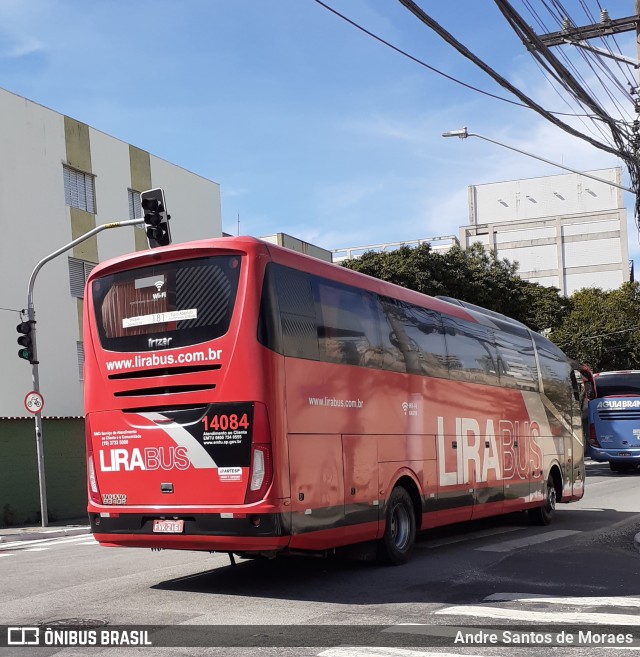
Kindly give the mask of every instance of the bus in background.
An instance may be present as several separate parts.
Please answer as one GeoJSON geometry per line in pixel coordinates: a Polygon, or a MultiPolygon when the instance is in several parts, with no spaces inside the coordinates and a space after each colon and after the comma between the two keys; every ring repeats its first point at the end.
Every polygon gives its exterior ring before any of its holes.
{"type": "Polygon", "coordinates": [[[251,556],[303,551],[324,553],[346,545],[375,541],[381,563],[400,564],[409,558],[417,530],[525,509],[534,524],[549,524],[557,502],[580,500],[584,491],[583,445],[576,371],[557,346],[514,320],[464,303],[433,298],[253,238],[229,237],[175,245],[116,258],[94,267],[87,281],[84,316],[86,427],[90,524],[96,539],[103,545],[215,551],[251,556]]]}
{"type": "Polygon", "coordinates": [[[589,439],[589,455],[597,462],[609,462],[610,469],[615,472],[635,470],[640,463],[640,371],[611,371],[594,374],[594,394],[588,405],[589,439]]]}

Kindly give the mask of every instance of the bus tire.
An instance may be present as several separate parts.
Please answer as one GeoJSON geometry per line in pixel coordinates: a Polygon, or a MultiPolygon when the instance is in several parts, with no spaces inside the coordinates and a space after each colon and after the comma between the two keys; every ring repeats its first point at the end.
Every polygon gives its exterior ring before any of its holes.
{"type": "Polygon", "coordinates": [[[544,505],[534,508],[528,510],[530,524],[542,526],[549,525],[553,517],[556,505],[557,494],[553,478],[550,473],[546,484],[544,505]]]}
{"type": "Polygon", "coordinates": [[[397,486],[392,491],[386,505],[385,522],[385,531],[378,543],[377,557],[380,563],[387,565],[399,565],[407,563],[413,548],[416,532],[416,521],[414,507],[409,493],[402,486],[397,486]]]}

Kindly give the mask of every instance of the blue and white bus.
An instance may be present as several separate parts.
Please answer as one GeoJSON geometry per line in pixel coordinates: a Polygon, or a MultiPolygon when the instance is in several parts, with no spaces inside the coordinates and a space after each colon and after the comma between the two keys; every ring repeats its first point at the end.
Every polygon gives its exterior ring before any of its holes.
{"type": "Polygon", "coordinates": [[[602,372],[594,375],[594,395],[588,405],[589,441],[589,455],[597,462],[608,462],[612,471],[619,472],[636,469],[640,462],[640,370],[602,372]]]}

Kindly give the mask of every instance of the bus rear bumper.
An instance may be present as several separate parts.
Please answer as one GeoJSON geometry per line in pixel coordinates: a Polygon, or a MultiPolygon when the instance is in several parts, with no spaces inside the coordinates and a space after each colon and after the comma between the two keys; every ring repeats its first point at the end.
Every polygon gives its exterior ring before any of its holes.
{"type": "Polygon", "coordinates": [[[602,449],[591,446],[589,455],[594,461],[601,462],[608,462],[624,464],[640,464],[640,449],[602,449]]]}
{"type": "Polygon", "coordinates": [[[101,544],[107,546],[138,547],[232,552],[241,551],[267,551],[286,549],[290,540],[290,520],[288,514],[271,513],[267,514],[234,514],[235,517],[221,517],[226,514],[146,514],[131,513],[107,514],[90,513],[89,517],[92,531],[96,540],[101,544]],[[180,532],[164,532],[154,531],[155,520],[167,519],[182,521],[180,532]]]}

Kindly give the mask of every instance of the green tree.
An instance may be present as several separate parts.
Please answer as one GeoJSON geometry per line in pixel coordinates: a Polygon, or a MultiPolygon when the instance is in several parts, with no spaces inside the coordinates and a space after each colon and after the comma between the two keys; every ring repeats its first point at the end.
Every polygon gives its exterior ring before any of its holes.
{"type": "Polygon", "coordinates": [[[569,300],[570,311],[560,326],[553,331],[550,337],[571,357],[579,361],[588,363],[594,371],[601,371],[623,369],[637,369],[640,365],[640,284],[636,282],[624,283],[618,290],[604,291],[599,288],[585,288],[574,293],[569,300]]]}
{"type": "Polygon", "coordinates": [[[426,243],[414,248],[404,246],[397,250],[389,252],[367,252],[361,258],[348,260],[343,263],[348,268],[433,296],[439,295],[448,296],[472,303],[501,313],[525,323],[534,330],[551,329],[559,325],[567,309],[556,288],[548,288],[525,281],[517,275],[518,265],[505,259],[499,259],[480,244],[475,244],[464,250],[456,246],[443,253],[434,251],[426,243]]]}

